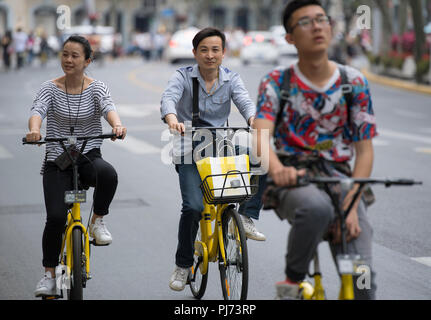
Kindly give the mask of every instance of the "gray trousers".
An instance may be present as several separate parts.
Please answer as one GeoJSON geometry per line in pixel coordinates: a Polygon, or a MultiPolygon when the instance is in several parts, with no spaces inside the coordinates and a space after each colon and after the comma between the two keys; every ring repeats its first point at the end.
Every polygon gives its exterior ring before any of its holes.
{"type": "MultiPolygon", "coordinates": [[[[336,216],[331,200],[327,193],[313,185],[309,186],[284,190],[280,198],[280,206],[275,210],[281,219],[287,219],[291,225],[288,241],[285,272],[288,278],[294,281],[302,281],[308,272],[310,263],[319,244],[333,222],[336,216]]],[[[359,224],[362,231],[357,239],[350,241],[347,245],[347,254],[359,254],[364,262],[371,272],[370,275],[371,288],[358,288],[356,278],[354,276],[355,299],[374,299],[376,286],[373,281],[375,277],[372,268],[372,240],[373,230],[367,218],[365,204],[361,200],[358,210],[358,214],[359,224]]],[[[341,253],[341,245],[335,245],[330,242],[330,245],[334,261],[337,254],[341,253]]]]}

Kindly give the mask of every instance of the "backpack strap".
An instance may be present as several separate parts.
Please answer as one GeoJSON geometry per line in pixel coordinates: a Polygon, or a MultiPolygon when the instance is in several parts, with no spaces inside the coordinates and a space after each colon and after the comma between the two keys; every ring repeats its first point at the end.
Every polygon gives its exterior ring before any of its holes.
{"type": "Polygon", "coordinates": [[[339,65],[339,70],[341,78],[341,89],[347,104],[347,120],[349,128],[352,128],[351,111],[351,109],[353,105],[354,96],[353,95],[353,87],[351,83],[349,82],[346,69],[345,66],[339,65]]]}
{"type": "MultiPolygon", "coordinates": [[[[284,71],[283,81],[280,87],[280,97],[279,108],[276,120],[274,130],[274,134],[277,128],[281,124],[282,118],[283,113],[285,106],[290,94],[292,71],[291,66],[284,71]]],[[[351,109],[353,105],[354,96],[353,95],[353,85],[349,82],[345,66],[340,65],[339,70],[341,78],[341,89],[347,104],[347,109],[348,124],[350,128],[352,124],[351,117],[351,109]]]]}
{"type": "Polygon", "coordinates": [[[282,121],[282,117],[285,105],[287,102],[290,95],[290,84],[292,75],[292,71],[291,67],[288,67],[284,72],[283,78],[283,82],[281,83],[280,90],[280,98],[279,107],[274,128],[274,136],[275,134],[276,128],[280,125],[282,121]]]}

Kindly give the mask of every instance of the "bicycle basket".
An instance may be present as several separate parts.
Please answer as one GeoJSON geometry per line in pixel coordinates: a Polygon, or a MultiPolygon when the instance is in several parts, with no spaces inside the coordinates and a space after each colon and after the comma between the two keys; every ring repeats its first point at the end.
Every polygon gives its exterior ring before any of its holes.
{"type": "Polygon", "coordinates": [[[207,157],[196,162],[197,167],[202,180],[201,187],[206,202],[210,204],[239,203],[249,199],[257,192],[257,185],[251,184],[251,173],[249,170],[249,158],[247,154],[242,155],[229,157],[207,157]]]}

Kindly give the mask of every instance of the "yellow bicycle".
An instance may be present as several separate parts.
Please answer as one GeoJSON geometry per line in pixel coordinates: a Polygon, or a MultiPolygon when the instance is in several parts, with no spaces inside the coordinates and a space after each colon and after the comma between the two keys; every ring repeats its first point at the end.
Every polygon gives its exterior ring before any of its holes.
{"type": "Polygon", "coordinates": [[[23,137],[23,144],[29,144],[40,145],[49,142],[58,142],[60,143],[72,165],[73,175],[73,190],[65,192],[65,203],[70,205],[67,215],[67,221],[63,235],[59,264],[56,269],[57,296],[44,296],[41,298],[50,300],[53,299],[63,298],[63,290],[66,291],[68,300],[83,300],[83,290],[86,286],[87,280],[91,279],[90,270],[90,244],[99,246],[94,240],[90,242],[87,228],[82,224],[81,211],[81,203],[86,203],[86,186],[81,186],[79,179],[77,161],[79,156],[83,151],[86,145],[87,141],[94,139],[107,139],[115,137],[115,134],[102,134],[102,135],[82,137],[71,136],[62,138],[49,138],[47,137],[43,140],[35,142],[28,142],[23,137]],[[77,141],[84,140],[80,150],[77,149],[77,141]],[[69,147],[66,148],[64,142],[68,143],[69,147]]]}
{"type": "MultiPolygon", "coordinates": [[[[338,300],[355,300],[353,276],[360,276],[367,271],[363,266],[359,255],[351,255],[347,254],[347,242],[346,237],[347,231],[345,221],[354,204],[367,184],[382,184],[388,187],[395,185],[410,186],[423,183],[409,179],[389,179],[367,178],[327,177],[309,178],[299,178],[297,186],[305,186],[311,183],[323,186],[330,197],[335,210],[336,214],[340,221],[341,235],[341,253],[336,256],[337,270],[340,276],[341,283],[338,300]],[[338,199],[331,191],[329,185],[339,184],[342,192],[346,193],[352,188],[354,184],[358,184],[359,188],[354,195],[347,209],[343,211],[340,206],[338,199]]],[[[314,280],[313,283],[308,280],[304,281],[299,285],[302,290],[302,298],[306,300],[326,300],[325,291],[322,282],[322,276],[319,263],[318,251],[316,250],[313,260],[313,273],[308,276],[314,280]]]]}
{"type": "MultiPolygon", "coordinates": [[[[243,300],[247,299],[248,283],[248,258],[246,237],[240,217],[236,209],[237,205],[249,199],[256,193],[257,185],[251,184],[248,155],[230,156],[222,156],[218,153],[218,157],[208,157],[195,162],[202,180],[201,187],[203,195],[204,208],[195,243],[194,263],[188,280],[193,296],[197,299],[202,299],[207,286],[209,262],[218,262],[223,296],[225,300],[243,300]]],[[[192,132],[203,130],[226,130],[231,135],[240,129],[248,132],[249,128],[192,128],[192,132]]],[[[224,143],[224,147],[228,147],[229,137],[218,142],[224,143]]]]}

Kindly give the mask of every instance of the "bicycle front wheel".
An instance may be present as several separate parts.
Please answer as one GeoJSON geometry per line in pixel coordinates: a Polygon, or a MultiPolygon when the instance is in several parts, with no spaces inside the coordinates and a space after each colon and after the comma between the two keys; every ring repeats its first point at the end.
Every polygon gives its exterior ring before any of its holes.
{"type": "Polygon", "coordinates": [[[222,225],[223,243],[226,259],[226,264],[223,263],[221,253],[219,255],[219,267],[222,291],[225,300],[244,300],[247,298],[248,286],[248,257],[246,237],[240,217],[236,210],[230,207],[228,207],[224,212],[222,218],[222,225]]]}
{"type": "Polygon", "coordinates": [[[69,300],[83,300],[83,278],[84,272],[83,274],[84,263],[83,256],[82,235],[82,231],[79,227],[72,230],[73,256],[72,277],[71,286],[69,296],[69,300]]]}

